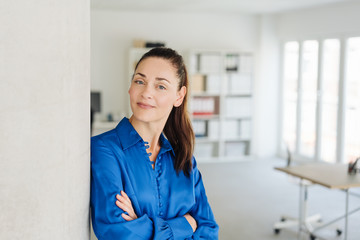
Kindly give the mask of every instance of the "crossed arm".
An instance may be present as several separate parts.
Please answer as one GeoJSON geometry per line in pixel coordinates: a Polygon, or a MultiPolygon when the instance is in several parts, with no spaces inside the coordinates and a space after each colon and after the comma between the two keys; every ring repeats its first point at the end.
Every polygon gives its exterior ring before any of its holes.
{"type": "MultiPolygon", "coordinates": [[[[138,218],[135,212],[130,199],[127,194],[123,191],[121,191],[119,195],[118,193],[116,196],[116,205],[126,213],[122,213],[121,215],[126,221],[130,221],[134,220],[138,218]]],[[[191,226],[193,230],[193,232],[195,232],[197,228],[197,224],[195,219],[188,213],[184,215],[185,218],[191,226]]]]}

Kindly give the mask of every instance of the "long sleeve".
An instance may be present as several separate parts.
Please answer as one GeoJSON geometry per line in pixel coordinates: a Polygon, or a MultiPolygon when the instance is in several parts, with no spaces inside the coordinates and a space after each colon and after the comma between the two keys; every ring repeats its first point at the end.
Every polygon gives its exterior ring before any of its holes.
{"type": "Polygon", "coordinates": [[[191,239],[200,239],[213,240],[218,239],[218,232],[219,228],[215,221],[214,215],[208,202],[203,183],[201,174],[197,167],[196,161],[194,159],[193,164],[194,164],[193,169],[193,175],[195,186],[195,202],[196,202],[194,206],[190,212],[190,214],[197,222],[198,227],[191,239]]]}
{"type": "Polygon", "coordinates": [[[150,218],[146,213],[140,216],[141,212],[140,208],[132,198],[135,198],[133,189],[127,183],[131,181],[127,175],[122,171],[119,160],[120,153],[115,154],[100,137],[92,140],[91,151],[91,168],[92,172],[91,181],[91,207],[92,221],[95,233],[99,240],[141,240],[159,239],[163,240],[168,239],[183,240],[192,236],[192,230],[186,219],[182,216],[166,220],[159,217],[154,217],[150,218]],[[123,189],[132,201],[134,209],[139,218],[128,222],[121,217],[123,211],[115,205],[116,195],[123,189]]]}

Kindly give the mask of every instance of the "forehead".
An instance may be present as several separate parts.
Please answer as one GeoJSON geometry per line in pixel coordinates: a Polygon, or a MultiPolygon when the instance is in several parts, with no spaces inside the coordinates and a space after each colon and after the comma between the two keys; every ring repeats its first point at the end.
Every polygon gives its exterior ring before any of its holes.
{"type": "Polygon", "coordinates": [[[153,77],[172,78],[176,78],[177,80],[177,69],[174,67],[170,61],[159,57],[148,57],[140,62],[135,72],[136,73],[140,73],[144,74],[148,77],[153,77]]]}

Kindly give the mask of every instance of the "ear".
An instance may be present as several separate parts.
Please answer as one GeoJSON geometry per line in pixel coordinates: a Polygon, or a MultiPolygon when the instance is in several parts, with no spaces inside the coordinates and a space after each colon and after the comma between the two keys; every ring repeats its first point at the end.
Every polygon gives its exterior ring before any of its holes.
{"type": "Polygon", "coordinates": [[[179,107],[182,103],[186,94],[187,90],[185,86],[182,86],[180,90],[177,93],[177,98],[174,104],[174,107],[179,107]]]}

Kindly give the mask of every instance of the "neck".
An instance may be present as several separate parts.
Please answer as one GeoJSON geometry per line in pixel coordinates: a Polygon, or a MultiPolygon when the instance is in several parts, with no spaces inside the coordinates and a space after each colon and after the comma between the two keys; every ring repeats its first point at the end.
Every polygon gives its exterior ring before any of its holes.
{"type": "Polygon", "coordinates": [[[147,151],[153,152],[160,146],[159,141],[160,136],[163,130],[165,124],[149,123],[136,120],[132,115],[129,120],[129,121],[132,125],[145,142],[148,142],[150,147],[147,151]]]}

